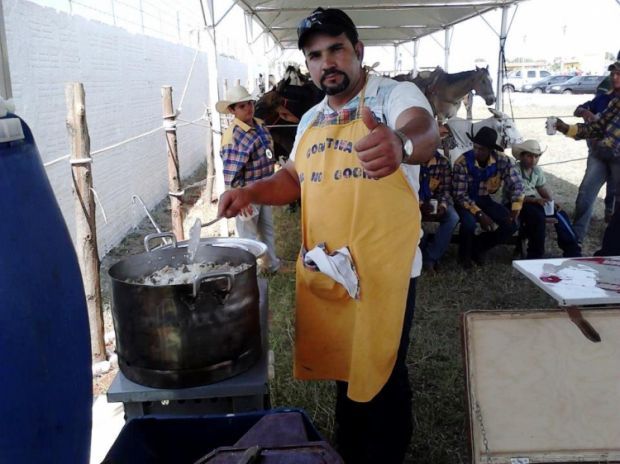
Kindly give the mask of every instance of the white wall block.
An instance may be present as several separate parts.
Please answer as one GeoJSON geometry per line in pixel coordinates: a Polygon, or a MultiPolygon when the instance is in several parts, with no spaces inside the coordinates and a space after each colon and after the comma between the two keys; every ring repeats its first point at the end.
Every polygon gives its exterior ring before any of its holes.
{"type": "MultiPolygon", "coordinates": [[[[162,126],[161,86],[173,85],[173,102],[178,108],[196,49],[149,35],[129,32],[123,28],[89,19],[79,15],[46,7],[24,0],[7,0],[4,4],[8,51],[16,112],[30,125],[44,163],[68,154],[70,149],[66,127],[65,84],[74,81],[82,82],[85,88],[87,119],[93,152],[162,126]]],[[[106,224],[98,204],[97,227],[100,255],[106,254],[145,214],[131,203],[132,194],[139,194],[150,209],[167,195],[167,160],[164,130],[155,133],[94,156],[93,171],[95,189],[107,216],[106,224]]],[[[211,136],[207,121],[201,121],[202,126],[191,125],[178,128],[178,149],[183,178],[192,173],[206,158],[211,136]]],[[[208,98],[208,66],[214,60],[201,51],[198,55],[179,118],[190,121],[202,117],[208,98]]],[[[65,160],[47,168],[48,175],[70,231],[74,234],[74,215],[69,161],[65,160]]],[[[221,75],[247,81],[247,66],[231,58],[225,58],[220,61],[221,75]]],[[[111,2],[99,2],[98,9],[111,8],[111,2]]]]}

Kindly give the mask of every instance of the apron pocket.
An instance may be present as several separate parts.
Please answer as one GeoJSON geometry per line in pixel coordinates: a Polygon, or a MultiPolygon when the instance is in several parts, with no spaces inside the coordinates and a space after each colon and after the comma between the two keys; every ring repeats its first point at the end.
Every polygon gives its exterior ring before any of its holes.
{"type": "Polygon", "coordinates": [[[300,273],[300,277],[309,290],[317,297],[327,300],[343,300],[350,299],[349,295],[345,287],[326,274],[317,270],[310,269],[302,263],[300,273]]]}

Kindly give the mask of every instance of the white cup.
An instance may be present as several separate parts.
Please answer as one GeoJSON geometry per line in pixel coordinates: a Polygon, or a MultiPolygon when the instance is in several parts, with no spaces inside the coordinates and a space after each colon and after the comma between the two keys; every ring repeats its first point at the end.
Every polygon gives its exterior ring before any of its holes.
{"type": "Polygon", "coordinates": [[[431,199],[430,198],[429,203],[432,208],[431,214],[437,214],[438,208],[438,200],[436,199],[431,199]]]}
{"type": "Polygon", "coordinates": [[[552,200],[548,201],[544,204],[544,209],[546,216],[552,216],[555,214],[554,201],[552,200]]]}
{"type": "Polygon", "coordinates": [[[556,125],[557,123],[557,118],[552,116],[553,117],[548,117],[546,121],[546,133],[549,135],[554,135],[557,131],[556,125]]]}

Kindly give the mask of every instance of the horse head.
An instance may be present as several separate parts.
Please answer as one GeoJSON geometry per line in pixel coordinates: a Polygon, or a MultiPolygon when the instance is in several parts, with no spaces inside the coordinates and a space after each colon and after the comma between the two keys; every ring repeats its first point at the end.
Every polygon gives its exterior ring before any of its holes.
{"type": "Polygon", "coordinates": [[[293,65],[289,65],[286,69],[283,77],[276,87],[276,91],[282,93],[284,89],[288,86],[302,86],[307,83],[308,79],[301,73],[300,68],[293,65]]]}
{"type": "Polygon", "coordinates": [[[448,128],[450,133],[449,137],[450,159],[453,165],[461,154],[473,148],[473,144],[469,136],[473,136],[483,127],[492,127],[498,134],[497,144],[506,149],[516,143],[521,143],[523,139],[514,122],[509,116],[502,112],[489,108],[493,116],[472,124],[470,121],[460,118],[451,118],[445,124],[448,128]]]}
{"type": "Polygon", "coordinates": [[[521,143],[523,141],[523,137],[518,130],[513,119],[506,114],[492,108],[488,108],[493,116],[494,117],[483,120],[485,121],[491,121],[492,125],[490,127],[494,128],[498,132],[499,138],[499,143],[502,147],[507,148],[517,143],[521,143]]]}
{"type": "Polygon", "coordinates": [[[485,101],[486,105],[489,106],[495,103],[495,96],[491,78],[487,67],[482,68],[476,67],[475,74],[475,78],[473,84],[473,89],[477,95],[481,96],[485,101]]]}
{"type": "Polygon", "coordinates": [[[285,76],[276,86],[275,90],[266,93],[257,101],[255,113],[257,117],[263,119],[269,127],[274,140],[276,157],[287,159],[293,146],[296,129],[290,126],[298,123],[303,114],[322,99],[324,95],[321,90],[316,87],[314,83],[301,74],[297,68],[289,66],[285,76]],[[275,127],[280,125],[285,126],[281,128],[275,127]],[[300,85],[294,84],[292,82],[300,83],[300,85]]]}

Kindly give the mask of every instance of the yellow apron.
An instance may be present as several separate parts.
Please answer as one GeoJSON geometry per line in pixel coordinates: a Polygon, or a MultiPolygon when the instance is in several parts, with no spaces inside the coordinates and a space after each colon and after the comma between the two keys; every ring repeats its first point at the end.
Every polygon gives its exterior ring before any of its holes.
{"type": "Polygon", "coordinates": [[[344,287],[324,274],[305,267],[301,255],[297,262],[295,376],[300,379],[328,379],[348,382],[347,397],[358,402],[369,402],[384,386],[394,367],[402,330],[411,269],[420,234],[420,213],[417,198],[401,169],[380,180],[369,179],[365,174],[352,145],[369,133],[360,116],[365,93],[362,89],[356,120],[341,124],[321,126],[314,121],[302,136],[295,155],[295,166],[301,181],[302,245],[308,251],[323,241],[330,253],[344,246],[349,246],[360,281],[360,296],[358,300],[350,298],[344,287]]]}

